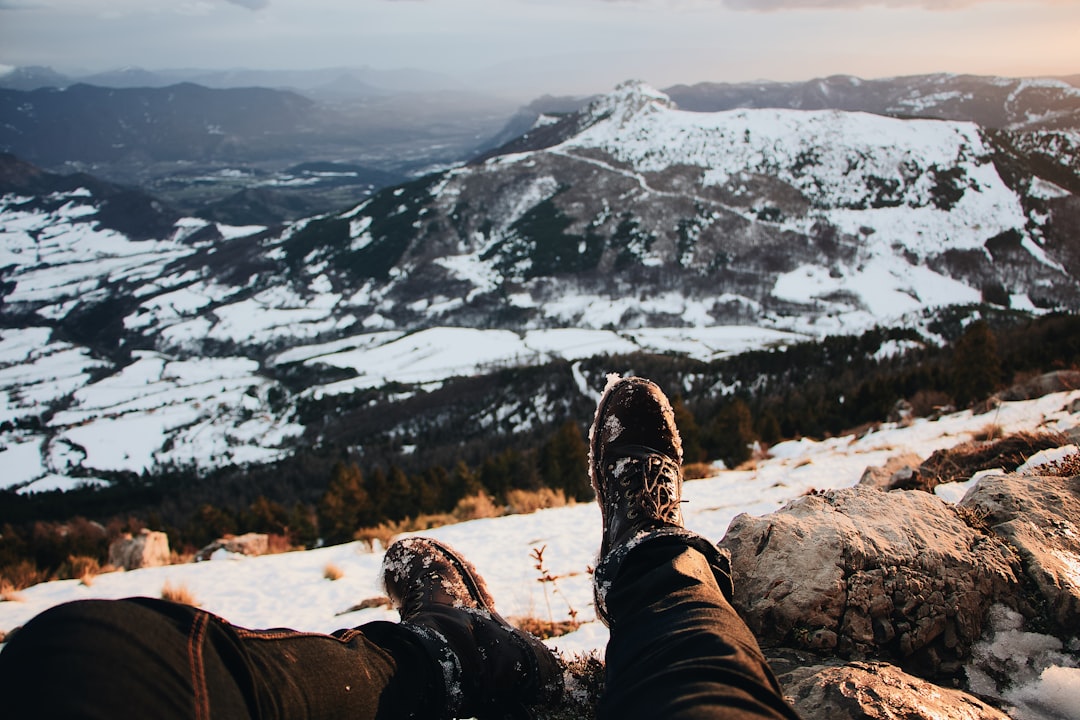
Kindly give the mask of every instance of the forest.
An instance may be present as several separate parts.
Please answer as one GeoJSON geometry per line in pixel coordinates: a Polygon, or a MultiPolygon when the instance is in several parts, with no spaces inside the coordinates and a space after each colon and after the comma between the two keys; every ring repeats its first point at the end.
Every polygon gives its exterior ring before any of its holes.
{"type": "MultiPolygon", "coordinates": [[[[178,562],[224,534],[270,533],[279,549],[311,547],[355,540],[384,541],[393,534],[456,521],[591,499],[586,439],[594,403],[571,386],[566,362],[530,368],[502,368],[485,377],[453,379],[435,391],[404,394],[405,399],[373,405],[370,390],[298,407],[310,432],[292,455],[274,464],[230,467],[207,472],[177,466],[143,474],[115,473],[107,486],[21,495],[9,490],[0,493],[0,584],[15,589],[52,578],[75,577],[106,564],[109,543],[121,534],[145,528],[165,531],[178,562]],[[482,406],[493,397],[522,402],[539,386],[567,398],[560,415],[526,430],[461,428],[454,413],[482,406]],[[416,447],[407,452],[378,432],[401,417],[413,419],[418,430],[416,447]]],[[[581,363],[581,372],[600,379],[608,368],[625,368],[656,381],[671,394],[684,442],[688,476],[707,472],[705,462],[737,467],[780,440],[803,437],[820,438],[863,431],[880,423],[980,406],[997,391],[1047,371],[1080,369],[1080,317],[1063,313],[1036,317],[985,306],[945,311],[928,326],[936,342],[911,329],[892,328],[740,354],[706,363],[675,355],[600,356],[581,363]]]]}

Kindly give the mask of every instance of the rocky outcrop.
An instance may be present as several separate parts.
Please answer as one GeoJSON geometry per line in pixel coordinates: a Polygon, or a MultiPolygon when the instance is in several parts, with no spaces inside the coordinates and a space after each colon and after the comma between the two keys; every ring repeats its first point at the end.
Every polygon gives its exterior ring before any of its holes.
{"type": "Polygon", "coordinates": [[[902,484],[917,473],[917,469],[923,460],[916,453],[905,453],[888,459],[884,465],[867,467],[860,479],[859,485],[873,487],[881,490],[894,489],[898,484],[902,484]]]}
{"type": "Polygon", "coordinates": [[[126,570],[131,570],[146,567],[155,567],[168,565],[170,561],[170,552],[167,535],[162,532],[151,531],[144,529],[135,535],[127,533],[112,542],[108,552],[108,564],[126,570]]]}
{"type": "Polygon", "coordinates": [[[269,550],[269,535],[261,533],[248,533],[240,536],[227,535],[214,541],[196,553],[195,561],[202,561],[209,560],[214,553],[220,550],[224,550],[229,553],[251,556],[266,555],[269,550]]]}
{"type": "Polygon", "coordinates": [[[895,718],[910,720],[1007,720],[1008,716],[995,708],[963,691],[938,686],[906,673],[891,664],[878,662],[854,662],[846,665],[811,668],[810,675],[793,683],[782,677],[786,694],[805,720],[891,720],[895,718]]]}
{"type": "Polygon", "coordinates": [[[920,491],[881,492],[865,485],[801,498],[765,517],[738,516],[720,545],[731,553],[733,574],[737,579],[734,604],[762,643],[820,650],[848,659],[884,658],[926,677],[957,675],[971,645],[979,639],[986,614],[993,603],[1016,605],[1021,596],[1020,559],[1003,541],[969,527],[951,506],[935,496],[920,491]]]}
{"type": "Polygon", "coordinates": [[[1080,627],[1080,476],[1068,478],[1040,476],[1002,475],[983,478],[961,501],[960,506],[972,509],[1019,554],[1024,575],[1033,585],[1045,610],[1045,620],[1063,631],[1076,633],[1080,627]]]}

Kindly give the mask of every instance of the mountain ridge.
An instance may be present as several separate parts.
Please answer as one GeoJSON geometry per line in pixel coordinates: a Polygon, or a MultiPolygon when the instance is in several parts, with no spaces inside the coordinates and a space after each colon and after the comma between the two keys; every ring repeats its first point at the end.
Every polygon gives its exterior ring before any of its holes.
{"type": "MultiPolygon", "coordinates": [[[[38,428],[5,436],[29,463],[17,484],[41,488],[112,470],[140,472],[162,464],[264,462],[290,453],[305,429],[289,405],[386,387],[421,393],[451,377],[552,361],[574,364],[598,354],[677,353],[707,361],[744,349],[864,331],[878,324],[897,324],[934,343],[927,317],[942,306],[988,303],[1011,313],[1074,312],[1080,302],[1077,179],[1071,133],[988,132],[971,123],[901,119],[835,111],[740,110],[709,114],[675,110],[663,93],[631,82],[577,114],[542,144],[514,148],[383,190],[349,209],[279,226],[238,227],[185,217],[141,241],[103,225],[94,190],[70,185],[43,198],[6,194],[0,212],[5,238],[2,309],[9,366],[7,417],[14,427],[38,428]],[[105,437],[119,438],[124,451],[102,451],[105,437]],[[44,406],[46,421],[29,419],[44,406]]],[[[512,427],[528,428],[553,414],[547,397],[536,407],[514,410],[512,427]]]]}

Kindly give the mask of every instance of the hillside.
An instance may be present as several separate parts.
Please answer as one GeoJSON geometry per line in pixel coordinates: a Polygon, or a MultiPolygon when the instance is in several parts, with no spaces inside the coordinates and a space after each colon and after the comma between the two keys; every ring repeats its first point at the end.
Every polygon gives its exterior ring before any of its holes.
{"type": "MultiPolygon", "coordinates": [[[[716,113],[679,112],[662,93],[631,82],[582,111],[539,128],[504,152],[383,191],[351,209],[278,227],[233,227],[174,215],[146,198],[137,202],[153,211],[144,227],[121,227],[110,221],[109,201],[122,190],[81,176],[55,177],[7,159],[3,176],[13,177],[0,206],[3,249],[4,436],[7,487],[38,490],[102,482],[116,472],[142,473],[171,467],[210,468],[275,460],[322,440],[333,405],[355,407],[371,402],[429,395],[448,378],[517,367],[565,363],[542,391],[504,406],[491,396],[467,412],[432,412],[434,428],[468,427],[486,417],[498,417],[501,433],[531,432],[572,416],[569,400],[586,376],[576,363],[597,355],[675,353],[706,363],[749,349],[780,346],[893,325],[908,328],[899,349],[942,344],[934,319],[946,307],[984,303],[1001,314],[1076,310],[1080,300],[1076,156],[1064,150],[1075,136],[990,133],[970,123],[899,119],[834,111],[741,110],[716,113]]],[[[416,424],[406,420],[378,435],[403,459],[415,445],[416,424]]],[[[736,387],[721,374],[706,387],[736,387]]]]}
{"type": "MultiPolygon", "coordinates": [[[[41,584],[19,592],[12,601],[0,602],[0,633],[9,632],[37,613],[62,601],[95,597],[158,596],[166,584],[188,590],[201,607],[247,627],[284,627],[324,633],[374,620],[397,620],[396,615],[377,599],[384,595],[377,576],[382,552],[361,542],[257,558],[218,552],[211,561],[96,575],[84,582],[69,580],[41,584]],[[342,573],[334,582],[325,577],[330,566],[342,573]],[[358,604],[375,599],[368,609],[357,609],[358,604]]],[[[807,439],[778,444],[750,470],[716,471],[711,478],[686,482],[684,513],[688,527],[718,541],[741,512],[760,517],[802,497],[855,486],[868,466],[881,466],[894,457],[928,458],[933,452],[984,435],[990,423],[1003,434],[1076,430],[1080,424],[1080,390],[1024,401],[1004,403],[989,413],[958,412],[937,419],[885,424],[866,434],[839,436],[820,443],[807,439]]],[[[465,522],[424,532],[456,547],[480,569],[503,615],[567,621],[575,610],[582,625],[573,633],[547,641],[568,659],[575,653],[603,653],[608,630],[595,619],[588,568],[594,565],[600,534],[600,514],[594,502],[533,513],[465,522]],[[540,582],[531,553],[542,548],[546,569],[558,579],[553,587],[540,582]]],[[[1018,720],[1051,720],[1070,716],[1080,679],[1075,644],[1070,649],[1029,621],[1011,625],[1004,620],[986,623],[985,633],[959,675],[964,688],[990,672],[1003,686],[981,685],[982,697],[1008,709],[1018,720]],[[1008,678],[1001,677],[1001,667],[1009,667],[1008,678]]],[[[991,470],[935,489],[939,497],[953,504],[980,478],[1001,474],[991,470]]],[[[866,695],[877,709],[896,701],[896,687],[889,691],[879,686],[866,695]]],[[[1030,459],[1023,471],[1036,474],[1039,463],[1077,451],[1076,446],[1030,459]]],[[[924,686],[921,701],[947,704],[940,688],[924,686]]],[[[801,655],[802,662],[822,662],[826,654],[801,655]]],[[[950,708],[959,713],[971,702],[950,708]]]]}

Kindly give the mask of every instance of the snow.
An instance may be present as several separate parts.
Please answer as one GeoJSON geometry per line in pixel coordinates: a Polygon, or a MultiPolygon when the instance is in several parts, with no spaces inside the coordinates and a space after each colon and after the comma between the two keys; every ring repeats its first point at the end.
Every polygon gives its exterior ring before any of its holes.
{"type": "MultiPolygon", "coordinates": [[[[215,561],[99,575],[89,587],[73,580],[44,583],[19,592],[20,600],[0,603],[0,629],[10,630],[54,604],[82,598],[116,598],[139,595],[157,596],[166,582],[189,589],[203,608],[245,627],[289,627],[303,631],[327,632],[376,620],[397,620],[388,608],[345,612],[363,600],[383,595],[378,575],[382,552],[356,542],[313,550],[252,558],[233,555],[215,561]],[[345,571],[337,582],[323,578],[323,569],[330,563],[345,571]]],[[[543,546],[546,566],[558,579],[558,594],[550,597],[552,619],[567,619],[571,606],[585,623],[574,633],[547,642],[564,653],[604,651],[608,631],[595,618],[589,569],[595,565],[601,534],[600,511],[593,502],[522,515],[476,520],[426,531],[422,534],[447,542],[475,564],[504,615],[547,617],[547,603],[530,553],[543,546]]],[[[907,425],[886,424],[872,433],[833,438],[819,442],[805,439],[778,444],[753,470],[719,471],[711,478],[684,483],[684,517],[688,527],[718,541],[738,513],[766,514],[813,489],[853,487],[867,465],[881,465],[890,457],[911,451],[928,457],[934,450],[963,442],[986,427],[988,417],[967,411],[907,425]]],[[[1023,631],[1022,618],[998,609],[995,629],[976,651],[988,663],[1008,659],[1027,668],[1023,683],[1006,700],[1028,709],[1028,718],[1050,717],[1029,709],[1043,706],[1059,710],[1075,707],[1077,672],[1058,639],[1023,631]]],[[[993,416],[1005,433],[1039,428],[1062,429],[1080,424],[1080,413],[1070,414],[1066,408],[1080,396],[1077,390],[1028,401],[1004,403],[993,416]]],[[[968,670],[978,683],[977,667],[968,670]]]]}

